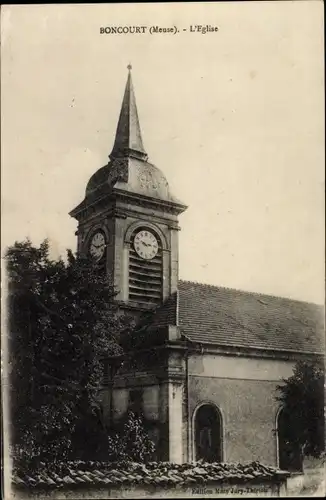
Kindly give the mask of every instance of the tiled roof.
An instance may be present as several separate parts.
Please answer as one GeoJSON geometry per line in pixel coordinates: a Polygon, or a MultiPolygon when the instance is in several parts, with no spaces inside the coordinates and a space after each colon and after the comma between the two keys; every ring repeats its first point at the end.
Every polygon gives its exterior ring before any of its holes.
{"type": "Polygon", "coordinates": [[[113,487],[137,484],[141,485],[145,484],[164,485],[189,485],[197,483],[208,484],[212,482],[231,483],[254,483],[285,478],[288,474],[275,468],[263,465],[257,462],[242,465],[238,464],[208,463],[172,464],[167,462],[143,464],[131,462],[124,466],[116,464],[108,464],[96,462],[87,463],[83,462],[73,463],[68,462],[58,472],[50,471],[14,476],[12,481],[14,485],[27,488],[61,488],[99,486],[113,487]]]}
{"type": "Polygon", "coordinates": [[[178,318],[177,317],[178,308],[177,307],[177,295],[178,294],[174,293],[168,297],[164,303],[162,307],[158,307],[153,315],[150,314],[147,320],[150,321],[150,325],[156,327],[172,325],[177,325],[178,318]]]}
{"type": "Polygon", "coordinates": [[[153,320],[154,324],[176,324],[176,317],[182,333],[191,341],[221,346],[253,348],[278,351],[282,350],[309,353],[324,353],[324,318],[323,307],[318,305],[285,298],[254,293],[185,281],[179,281],[178,294],[174,294],[155,314],[153,320]]]}

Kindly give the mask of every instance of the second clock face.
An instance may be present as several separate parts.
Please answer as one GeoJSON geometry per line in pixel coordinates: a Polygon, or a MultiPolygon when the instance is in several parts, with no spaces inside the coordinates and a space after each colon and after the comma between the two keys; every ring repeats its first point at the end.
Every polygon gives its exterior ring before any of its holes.
{"type": "Polygon", "coordinates": [[[137,254],[142,258],[148,260],[153,259],[157,255],[158,251],[158,242],[156,237],[151,232],[146,230],[142,230],[135,235],[134,242],[134,247],[137,254]]]}
{"type": "Polygon", "coordinates": [[[105,250],[105,246],[106,246],[104,234],[102,232],[98,232],[93,235],[93,236],[91,240],[89,251],[90,251],[91,256],[97,260],[100,260],[104,254],[105,250]]]}

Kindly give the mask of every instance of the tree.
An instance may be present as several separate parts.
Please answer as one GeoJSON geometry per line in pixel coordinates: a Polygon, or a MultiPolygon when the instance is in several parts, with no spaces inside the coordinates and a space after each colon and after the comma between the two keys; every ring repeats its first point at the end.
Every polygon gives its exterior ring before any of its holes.
{"type": "Polygon", "coordinates": [[[17,463],[34,468],[42,462],[54,462],[98,452],[101,446],[106,446],[106,431],[101,418],[97,394],[103,375],[102,356],[120,355],[122,351],[119,341],[120,333],[128,327],[130,319],[120,314],[117,306],[113,300],[115,292],[112,282],[95,263],[81,257],[75,257],[69,250],[66,264],[62,259],[51,260],[49,256],[49,244],[46,240],[37,248],[27,241],[17,242],[6,251],[8,282],[8,308],[9,314],[8,327],[11,415],[11,441],[17,463]]]}
{"type": "Polygon", "coordinates": [[[296,364],[292,377],[283,380],[283,384],[277,387],[278,393],[277,399],[281,404],[281,415],[283,425],[279,425],[279,439],[285,444],[285,448],[301,456],[301,462],[304,455],[309,456],[319,457],[325,449],[324,432],[324,367],[322,361],[313,362],[301,361],[296,364]]]}

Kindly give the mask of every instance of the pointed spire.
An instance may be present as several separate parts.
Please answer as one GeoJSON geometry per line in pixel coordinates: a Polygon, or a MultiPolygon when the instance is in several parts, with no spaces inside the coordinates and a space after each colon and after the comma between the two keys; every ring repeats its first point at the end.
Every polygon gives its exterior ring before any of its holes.
{"type": "Polygon", "coordinates": [[[110,159],[125,157],[134,157],[146,161],[148,157],[144,148],[141,134],[136,103],[132,81],[131,72],[132,67],[129,63],[128,67],[128,76],[126,85],[121,109],[118,123],[116,133],[113,149],[110,155],[110,159]]]}

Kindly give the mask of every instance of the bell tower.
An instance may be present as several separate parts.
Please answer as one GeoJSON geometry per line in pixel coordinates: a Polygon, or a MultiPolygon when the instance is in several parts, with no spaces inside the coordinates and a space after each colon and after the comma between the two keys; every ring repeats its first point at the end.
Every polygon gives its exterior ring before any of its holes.
{"type": "Polygon", "coordinates": [[[139,310],[150,309],[159,305],[171,294],[177,290],[178,280],[178,234],[179,230],[178,217],[187,207],[172,195],[167,181],[163,173],[149,161],[143,143],[131,74],[131,67],[129,64],[127,81],[124,94],[113,147],[108,163],[93,174],[87,185],[84,200],[69,213],[78,221],[77,238],[77,251],[82,254],[91,256],[96,259],[106,273],[112,276],[117,292],[117,299],[128,308],[139,310]]]}

